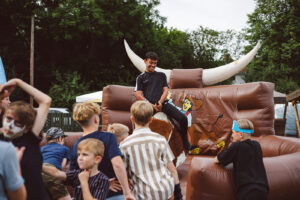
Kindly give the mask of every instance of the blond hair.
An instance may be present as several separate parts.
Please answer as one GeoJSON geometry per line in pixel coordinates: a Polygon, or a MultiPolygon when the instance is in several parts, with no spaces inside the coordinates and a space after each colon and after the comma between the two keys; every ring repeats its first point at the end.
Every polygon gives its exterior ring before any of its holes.
{"type": "Polygon", "coordinates": [[[21,124],[25,125],[27,127],[32,127],[34,123],[36,117],[36,113],[37,113],[31,105],[23,101],[16,101],[12,103],[11,103],[5,111],[5,115],[8,113],[6,112],[11,112],[14,116],[18,118],[21,124]]]}
{"type": "Polygon", "coordinates": [[[136,101],[136,102],[132,104],[130,111],[136,123],[143,126],[147,124],[150,120],[153,114],[153,109],[150,103],[143,101],[136,101]]]}
{"type": "MultiPolygon", "coordinates": [[[[247,129],[254,130],[254,126],[252,122],[250,120],[246,119],[241,119],[237,120],[237,123],[240,129],[247,129]]],[[[247,139],[250,138],[251,134],[247,133],[243,133],[245,139],[246,137],[247,139]]]]}
{"type": "Polygon", "coordinates": [[[93,138],[88,138],[83,140],[78,144],[77,149],[78,152],[82,150],[84,150],[88,151],[92,153],[96,156],[100,156],[103,157],[105,148],[103,142],[97,139],[93,138]]]}
{"type": "Polygon", "coordinates": [[[126,126],[122,124],[118,123],[112,123],[114,124],[109,124],[108,127],[107,131],[113,133],[116,137],[118,143],[119,143],[128,136],[129,132],[129,128],[126,126]]]}
{"type": "Polygon", "coordinates": [[[89,124],[91,118],[95,115],[100,115],[101,111],[100,112],[100,107],[98,104],[91,102],[86,102],[82,103],[77,103],[74,108],[73,111],[73,119],[82,126],[85,126],[89,124]]]}

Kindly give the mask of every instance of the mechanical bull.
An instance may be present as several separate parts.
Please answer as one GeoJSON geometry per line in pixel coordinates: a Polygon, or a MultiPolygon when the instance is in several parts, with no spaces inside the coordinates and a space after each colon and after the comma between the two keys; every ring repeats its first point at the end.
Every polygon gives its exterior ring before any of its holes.
{"type": "MultiPolygon", "coordinates": [[[[238,60],[223,66],[210,69],[179,69],[167,70],[157,67],[156,70],[166,74],[170,89],[169,90],[168,101],[176,106],[188,119],[188,134],[191,144],[200,146],[196,154],[205,155],[215,155],[228,145],[230,141],[232,121],[236,119],[245,118],[249,119],[253,122],[255,129],[255,135],[265,135],[274,134],[273,123],[274,118],[273,97],[274,84],[263,82],[235,85],[210,86],[227,79],[244,69],[253,58],[260,47],[259,42],[247,55],[243,56],[238,60]]],[[[111,85],[104,88],[102,99],[102,118],[103,130],[106,130],[108,124],[116,122],[122,123],[128,126],[132,129],[132,125],[130,121],[130,106],[136,99],[133,87],[111,85]]],[[[170,122],[164,114],[159,113],[156,118],[150,126],[152,130],[165,136],[177,160],[176,166],[181,164],[184,160],[186,152],[183,147],[183,143],[180,134],[177,130],[177,124],[175,120],[170,122]]],[[[145,70],[145,64],[143,60],[132,51],[124,39],[125,49],[130,59],[137,69],[144,73],[145,70]]]]}

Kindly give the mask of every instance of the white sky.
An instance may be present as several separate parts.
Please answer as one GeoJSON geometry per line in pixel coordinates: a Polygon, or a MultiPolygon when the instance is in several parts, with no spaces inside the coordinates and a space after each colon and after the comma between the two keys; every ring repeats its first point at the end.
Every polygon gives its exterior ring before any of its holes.
{"type": "Polygon", "coordinates": [[[159,11],[161,16],[167,17],[167,21],[165,25],[169,28],[173,27],[178,29],[182,31],[190,31],[195,30],[201,25],[208,28],[219,31],[224,31],[228,29],[232,29],[238,31],[247,26],[246,22],[248,18],[246,14],[251,14],[255,8],[255,0],[160,0],[161,4],[157,8],[159,11]]]}

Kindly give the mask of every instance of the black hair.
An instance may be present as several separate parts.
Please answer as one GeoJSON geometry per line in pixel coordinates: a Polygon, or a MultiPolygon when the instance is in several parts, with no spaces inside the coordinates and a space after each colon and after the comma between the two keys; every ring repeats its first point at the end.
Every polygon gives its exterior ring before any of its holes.
{"type": "Polygon", "coordinates": [[[147,52],[145,55],[145,59],[151,58],[149,59],[153,60],[158,60],[159,59],[157,53],[153,52],[147,52]]]}

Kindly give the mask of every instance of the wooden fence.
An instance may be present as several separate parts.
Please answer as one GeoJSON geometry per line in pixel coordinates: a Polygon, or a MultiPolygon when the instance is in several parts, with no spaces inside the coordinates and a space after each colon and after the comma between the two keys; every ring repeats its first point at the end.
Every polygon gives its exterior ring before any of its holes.
{"type": "Polygon", "coordinates": [[[82,130],[78,124],[72,119],[72,113],[49,113],[45,124],[43,130],[43,132],[46,132],[49,128],[54,127],[59,127],[65,131],[66,132],[77,132],[82,131],[82,130]]]}

